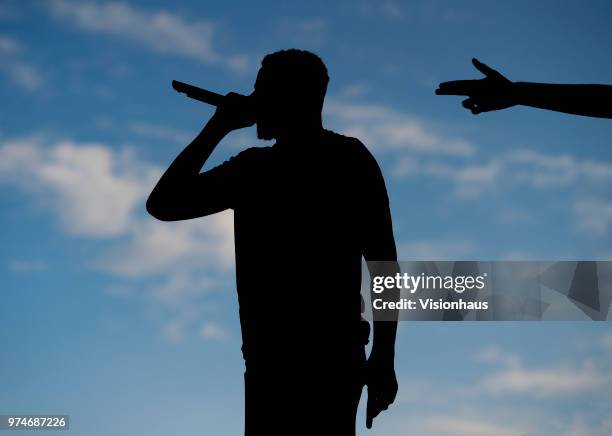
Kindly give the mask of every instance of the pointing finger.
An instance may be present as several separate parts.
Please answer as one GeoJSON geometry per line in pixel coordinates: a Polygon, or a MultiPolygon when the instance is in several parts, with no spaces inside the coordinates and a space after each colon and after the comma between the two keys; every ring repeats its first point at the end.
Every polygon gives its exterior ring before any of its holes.
{"type": "Polygon", "coordinates": [[[368,396],[366,414],[366,428],[371,429],[373,421],[373,412],[374,414],[372,401],[369,395],[368,396]]]}
{"type": "Polygon", "coordinates": [[[440,83],[438,89],[434,92],[438,95],[465,95],[467,96],[472,94],[476,84],[477,80],[458,80],[456,81],[452,81],[440,83]]]}
{"type": "Polygon", "coordinates": [[[379,415],[381,411],[387,408],[382,408],[380,402],[374,394],[370,394],[368,389],[368,396],[366,412],[366,428],[371,429],[374,418],[379,415]]]}

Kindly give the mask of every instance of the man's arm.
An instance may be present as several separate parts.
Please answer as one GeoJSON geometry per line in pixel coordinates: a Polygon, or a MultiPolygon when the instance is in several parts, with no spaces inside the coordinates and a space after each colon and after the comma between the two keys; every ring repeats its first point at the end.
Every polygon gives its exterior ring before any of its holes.
{"type": "Polygon", "coordinates": [[[202,167],[218,144],[230,131],[254,124],[246,111],[245,97],[231,92],[225,98],[224,104],[219,106],[213,116],[198,135],[176,158],[162,176],[148,198],[146,205],[147,211],[156,218],[165,221],[172,221],[189,219],[216,213],[229,207],[228,200],[227,186],[220,186],[221,179],[214,176],[221,173],[218,169],[200,173],[202,167]]]}
{"type": "MultiPolygon", "coordinates": [[[[371,261],[370,276],[394,276],[398,271],[396,247],[393,235],[391,215],[388,202],[381,202],[380,207],[372,212],[377,215],[372,222],[373,227],[365,231],[371,232],[371,239],[364,253],[365,261],[371,261]]],[[[371,349],[370,360],[375,359],[387,363],[393,363],[395,350],[395,341],[397,326],[397,320],[398,310],[385,312],[385,320],[374,320],[372,351],[371,349]]],[[[384,299],[397,300],[397,296],[393,294],[393,290],[385,291],[384,299]]],[[[380,294],[373,294],[379,298],[380,294]]]]}
{"type": "Polygon", "coordinates": [[[500,73],[474,58],[471,63],[486,76],[478,80],[460,80],[441,83],[436,91],[436,95],[458,95],[470,97],[462,102],[463,106],[474,114],[503,109],[517,105],[521,105],[578,115],[594,117],[612,118],[612,86],[595,84],[554,84],[519,82],[512,82],[500,73]]]}
{"type": "MultiPolygon", "coordinates": [[[[394,402],[398,389],[398,385],[396,377],[394,364],[395,358],[395,344],[399,311],[395,309],[385,309],[383,314],[374,314],[373,327],[373,340],[372,347],[367,364],[367,372],[368,398],[366,416],[366,427],[371,428],[373,419],[381,412],[386,409],[394,402]]],[[[390,219],[388,225],[381,228],[381,236],[380,251],[373,251],[365,258],[372,262],[369,271],[371,277],[382,276],[394,276],[399,272],[395,244],[393,239],[390,219]],[[383,258],[382,262],[375,261],[383,258]],[[384,237],[385,233],[391,237],[384,237]]],[[[375,294],[371,292],[371,302],[376,298],[382,298],[386,302],[397,302],[399,298],[399,289],[386,289],[383,294],[375,294]]],[[[386,220],[390,215],[383,214],[386,220]]]]}
{"type": "MultiPolygon", "coordinates": [[[[373,156],[367,151],[367,180],[369,185],[364,188],[366,199],[367,208],[365,212],[366,218],[364,229],[366,241],[363,254],[366,261],[370,261],[370,277],[392,275],[398,272],[396,245],[393,234],[392,222],[387,193],[382,173],[373,156]]],[[[395,350],[395,344],[398,314],[397,310],[390,310],[385,312],[385,320],[378,320],[374,316],[373,327],[373,340],[371,352],[368,361],[368,400],[366,416],[366,428],[371,428],[373,419],[393,402],[397,393],[398,387],[394,366],[395,350]]],[[[383,298],[388,301],[399,299],[399,294],[393,290],[386,290],[383,298]]]]}

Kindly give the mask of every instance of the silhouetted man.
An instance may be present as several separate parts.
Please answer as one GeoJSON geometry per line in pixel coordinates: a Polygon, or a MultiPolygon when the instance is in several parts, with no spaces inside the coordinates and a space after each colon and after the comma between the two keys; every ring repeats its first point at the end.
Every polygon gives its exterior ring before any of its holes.
{"type": "Polygon", "coordinates": [[[364,382],[368,385],[368,428],[373,417],[393,402],[398,388],[394,368],[394,346],[397,322],[374,321],[373,349],[366,364],[360,291],[362,255],[367,260],[397,260],[385,182],[375,159],[358,139],[343,136],[322,128],[321,113],[328,80],[327,70],[320,58],[306,51],[286,50],[267,55],[263,60],[251,96],[229,93],[199,135],[179,155],[161,178],[148,199],[147,210],[158,219],[166,221],[191,219],[230,209],[234,211],[236,273],[245,365],[245,435],[291,434],[354,435],[357,407],[364,382]],[[199,172],[216,145],[231,131],[255,124],[260,139],[276,139],[274,146],[249,148],[209,171],[199,172]]]}
{"type": "Polygon", "coordinates": [[[485,75],[484,79],[476,80],[460,80],[441,83],[436,91],[437,95],[460,95],[470,97],[462,102],[463,106],[474,114],[507,108],[517,105],[521,105],[573,114],[593,117],[612,118],[612,86],[596,84],[555,84],[520,82],[512,82],[495,70],[473,58],[472,62],[477,69],[485,75]]]}

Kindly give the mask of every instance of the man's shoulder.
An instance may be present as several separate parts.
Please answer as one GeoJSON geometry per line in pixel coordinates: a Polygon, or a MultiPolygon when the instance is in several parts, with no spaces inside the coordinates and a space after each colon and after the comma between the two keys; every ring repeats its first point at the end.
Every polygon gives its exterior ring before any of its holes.
{"type": "Polygon", "coordinates": [[[325,129],[325,134],[329,141],[333,142],[334,144],[354,149],[358,151],[363,150],[363,149],[367,150],[364,144],[357,138],[349,136],[330,130],[325,129]]]}
{"type": "Polygon", "coordinates": [[[358,138],[344,135],[330,130],[325,131],[334,147],[342,156],[346,157],[350,156],[358,163],[365,165],[370,165],[374,164],[377,165],[374,157],[370,151],[362,141],[358,138]]]}
{"type": "Polygon", "coordinates": [[[272,146],[251,146],[241,151],[238,155],[247,158],[257,158],[255,157],[263,156],[268,153],[272,150],[272,146]]]}
{"type": "Polygon", "coordinates": [[[267,146],[253,146],[243,150],[236,155],[229,159],[238,163],[247,163],[261,159],[266,157],[271,151],[271,147],[267,146]]]}

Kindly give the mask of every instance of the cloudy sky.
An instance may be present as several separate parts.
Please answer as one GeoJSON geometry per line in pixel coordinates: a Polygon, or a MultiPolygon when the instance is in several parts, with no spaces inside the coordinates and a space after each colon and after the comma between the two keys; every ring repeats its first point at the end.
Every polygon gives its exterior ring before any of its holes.
{"type": "MultiPolygon", "coordinates": [[[[221,91],[250,92],[262,55],[291,46],[315,51],[325,60],[331,76],[324,122],[327,127],[360,138],[378,159],[386,178],[401,259],[542,259],[612,259],[612,122],[522,108],[475,116],[462,109],[458,98],[434,96],[435,85],[444,80],[480,77],[469,61],[474,56],[515,80],[566,83],[611,83],[612,8],[608,2],[490,2],[412,1],[293,2],[31,1],[1,0],[0,7],[0,222],[2,226],[0,332],[0,412],[5,413],[69,413],[74,434],[108,435],[112,419],[113,434],[240,434],[242,427],[242,365],[234,277],[232,213],[228,212],[183,223],[160,223],[145,214],[144,201],[159,176],[185,144],[196,135],[211,114],[211,108],[177,95],[169,85],[173,78],[221,91]]],[[[397,370],[401,385],[397,404],[367,432],[361,415],[358,433],[377,435],[404,433],[450,436],[477,435],[610,435],[612,328],[606,323],[480,323],[402,323],[398,340],[397,370]]],[[[256,140],[253,128],[233,133],[214,151],[211,167],[250,146],[270,144],[256,140]]]]}

